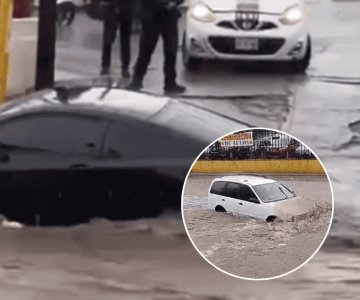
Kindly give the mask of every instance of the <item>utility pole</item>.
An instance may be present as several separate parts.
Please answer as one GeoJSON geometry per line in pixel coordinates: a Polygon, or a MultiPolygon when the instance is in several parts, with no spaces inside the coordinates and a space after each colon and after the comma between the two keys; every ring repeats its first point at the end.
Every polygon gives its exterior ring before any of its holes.
{"type": "Polygon", "coordinates": [[[56,28],[56,0],[40,0],[39,11],[38,39],[37,54],[36,82],[35,84],[36,90],[39,90],[52,87],[54,83],[55,59],[56,28]]]}

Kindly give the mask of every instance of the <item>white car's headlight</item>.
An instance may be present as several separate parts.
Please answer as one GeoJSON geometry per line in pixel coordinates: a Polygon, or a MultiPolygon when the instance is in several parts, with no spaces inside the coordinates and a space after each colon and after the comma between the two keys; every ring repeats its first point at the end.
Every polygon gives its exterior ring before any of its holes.
{"type": "Polygon", "coordinates": [[[298,5],[294,5],[286,9],[280,18],[280,20],[283,24],[290,25],[296,24],[303,20],[304,18],[304,12],[302,8],[298,5]]]}
{"type": "Polygon", "coordinates": [[[215,16],[210,7],[205,4],[201,2],[199,2],[190,8],[190,16],[198,21],[203,22],[212,22],[215,20],[215,16]]]}

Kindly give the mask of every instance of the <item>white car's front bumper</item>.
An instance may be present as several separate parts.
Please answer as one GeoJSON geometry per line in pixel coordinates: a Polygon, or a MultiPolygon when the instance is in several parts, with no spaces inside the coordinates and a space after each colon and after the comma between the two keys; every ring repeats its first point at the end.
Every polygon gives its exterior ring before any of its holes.
{"type": "Polygon", "coordinates": [[[225,13],[217,14],[217,20],[211,23],[203,23],[193,19],[191,16],[187,16],[187,20],[184,44],[187,55],[191,57],[209,59],[236,60],[256,60],[281,61],[300,60],[305,56],[308,44],[308,39],[309,33],[305,22],[301,22],[295,25],[285,25],[279,22],[279,16],[261,14],[259,22],[267,26],[265,29],[245,31],[237,28],[230,28],[234,25],[235,13],[225,13]],[[258,51],[240,51],[235,49],[235,38],[257,38],[259,42],[259,47],[258,51]]]}

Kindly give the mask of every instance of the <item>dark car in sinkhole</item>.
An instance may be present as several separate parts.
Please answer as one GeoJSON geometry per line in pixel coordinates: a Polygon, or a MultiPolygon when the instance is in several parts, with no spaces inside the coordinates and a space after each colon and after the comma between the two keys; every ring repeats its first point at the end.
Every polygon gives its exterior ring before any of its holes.
{"type": "Polygon", "coordinates": [[[189,102],[168,98],[130,92],[121,89],[72,84],[71,88],[65,86],[32,94],[20,99],[14,100],[0,106],[0,213],[10,219],[29,224],[45,225],[74,224],[87,221],[93,217],[103,217],[111,219],[129,219],[157,216],[166,206],[180,206],[180,198],[183,181],[190,166],[199,153],[213,140],[226,133],[243,128],[243,124],[208,110],[199,108],[189,102]]]}

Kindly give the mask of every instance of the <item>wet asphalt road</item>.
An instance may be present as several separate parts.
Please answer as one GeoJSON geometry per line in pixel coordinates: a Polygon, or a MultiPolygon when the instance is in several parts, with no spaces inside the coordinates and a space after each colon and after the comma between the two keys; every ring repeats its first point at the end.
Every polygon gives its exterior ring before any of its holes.
{"type": "MultiPolygon", "coordinates": [[[[352,243],[360,244],[357,225],[360,213],[357,196],[357,186],[359,182],[359,169],[357,161],[359,157],[358,145],[360,140],[360,126],[357,122],[360,118],[359,112],[360,108],[360,61],[358,57],[360,49],[360,1],[341,1],[319,0],[308,3],[311,21],[311,33],[313,41],[313,56],[310,67],[306,75],[297,75],[274,71],[271,67],[257,66],[252,70],[246,72],[227,63],[214,63],[205,65],[197,74],[190,74],[184,71],[179,54],[178,65],[179,80],[187,85],[187,98],[183,100],[230,116],[250,125],[281,129],[299,138],[316,152],[325,165],[333,182],[335,195],[335,224],[332,231],[333,235],[341,234],[343,240],[347,235],[352,243]]],[[[57,48],[57,80],[95,76],[99,73],[102,26],[100,22],[90,20],[81,12],[71,28],[59,28],[57,48]]],[[[162,94],[162,64],[161,43],[153,57],[149,73],[145,81],[145,90],[157,94],[162,94]]],[[[114,50],[114,75],[119,76],[118,52],[114,50]]],[[[136,58],[139,35],[135,34],[133,40],[133,58],[136,58]]]]}

